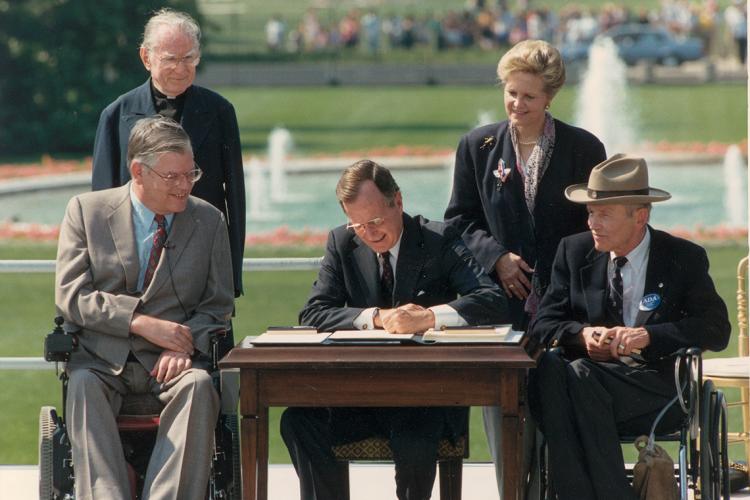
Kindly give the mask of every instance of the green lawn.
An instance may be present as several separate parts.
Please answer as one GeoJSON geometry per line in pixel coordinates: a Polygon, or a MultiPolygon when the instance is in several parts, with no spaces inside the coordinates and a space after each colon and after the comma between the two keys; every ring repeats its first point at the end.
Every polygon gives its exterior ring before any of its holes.
{"type": "MultiPolygon", "coordinates": [[[[37,429],[39,408],[44,405],[60,406],[60,385],[52,372],[0,371],[0,428],[13,430],[0,433],[0,464],[31,464],[37,461],[37,429]]],[[[53,300],[53,276],[49,274],[26,275],[6,274],[1,276],[0,306],[4,319],[0,356],[41,356],[43,337],[51,328],[54,311],[53,300]]],[[[268,325],[292,323],[304,302],[315,272],[258,272],[246,274],[246,295],[237,301],[237,316],[234,323],[238,338],[264,330],[268,325]]],[[[709,248],[713,276],[721,295],[727,302],[733,324],[735,324],[735,269],[738,259],[747,252],[743,246],[709,248]]],[[[0,247],[0,259],[54,259],[54,246],[13,243],[2,243],[0,247]]],[[[485,461],[489,458],[481,422],[481,412],[474,408],[471,419],[471,460],[485,461]]],[[[270,459],[272,463],[289,463],[289,457],[278,433],[279,408],[271,412],[270,459]]],[[[322,250],[290,250],[250,249],[250,256],[314,256],[322,254],[322,250]]],[[[737,348],[736,327],[734,337],[724,355],[735,355],[737,348]]],[[[739,425],[739,413],[732,413],[731,423],[734,428],[739,425]]],[[[739,450],[734,450],[735,457],[740,457],[739,450]]]]}
{"type": "MultiPolygon", "coordinates": [[[[454,149],[461,135],[476,125],[479,113],[490,112],[496,120],[505,119],[501,91],[490,82],[485,86],[300,87],[266,88],[218,88],[236,107],[244,149],[257,153],[265,153],[268,134],[274,126],[289,127],[295,141],[296,153],[303,154],[366,150],[381,146],[422,145],[454,149]]],[[[690,86],[638,86],[631,88],[630,99],[633,111],[641,125],[636,135],[638,140],[661,141],[738,142],[747,137],[747,87],[743,84],[709,84],[690,86]]],[[[570,123],[574,120],[576,88],[565,87],[554,100],[551,111],[554,116],[570,123]]]]}

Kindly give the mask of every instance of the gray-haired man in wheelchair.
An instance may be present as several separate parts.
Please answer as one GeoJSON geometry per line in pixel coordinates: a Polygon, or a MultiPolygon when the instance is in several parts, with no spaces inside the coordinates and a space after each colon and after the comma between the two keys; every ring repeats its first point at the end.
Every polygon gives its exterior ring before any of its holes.
{"type": "Polygon", "coordinates": [[[219,210],[188,194],[202,173],[194,161],[189,137],[178,124],[166,118],[143,118],[133,127],[128,144],[128,157],[132,180],[123,187],[79,195],[69,202],[61,228],[57,259],[55,296],[56,306],[66,322],[78,328],[78,344],[67,365],[68,384],[66,418],[72,446],[76,499],[131,499],[129,480],[116,420],[125,399],[132,394],[152,394],[163,405],[155,445],[149,461],[141,499],[201,499],[206,495],[219,402],[208,368],[211,332],[227,327],[233,308],[232,270],[226,223],[219,210]]]}
{"type": "MultiPolygon", "coordinates": [[[[566,188],[567,199],[588,206],[590,231],[566,238],[560,243],[554,263],[551,283],[532,328],[532,338],[544,347],[563,347],[564,354],[555,348],[542,355],[530,381],[530,404],[548,444],[550,479],[559,500],[638,499],[627,479],[619,436],[647,434],[660,411],[675,399],[674,353],[682,348],[725,349],[731,333],[727,310],[708,273],[709,265],[705,251],[699,246],[648,226],[651,204],[671,198],[667,192],[649,187],[647,167],[643,159],[617,154],[593,168],[588,183],[566,188]]],[[[674,403],[662,417],[656,432],[679,428],[685,417],[680,405],[674,403]]]]}

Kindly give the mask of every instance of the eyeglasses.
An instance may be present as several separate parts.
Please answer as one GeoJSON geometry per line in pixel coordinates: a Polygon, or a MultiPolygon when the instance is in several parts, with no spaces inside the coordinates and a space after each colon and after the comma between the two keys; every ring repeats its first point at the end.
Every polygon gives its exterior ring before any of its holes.
{"type": "Polygon", "coordinates": [[[191,53],[183,57],[178,57],[171,55],[160,56],[159,60],[164,69],[171,70],[175,69],[179,65],[191,66],[193,67],[197,66],[200,61],[200,53],[191,53]]]}
{"type": "Polygon", "coordinates": [[[161,174],[145,163],[140,163],[149,170],[159,177],[166,183],[172,185],[178,185],[182,177],[189,183],[194,184],[203,176],[203,171],[198,166],[194,164],[195,168],[182,174],[178,174],[170,172],[165,175],[161,174]]]}
{"type": "Polygon", "coordinates": [[[364,223],[350,223],[346,225],[347,229],[351,229],[358,233],[363,233],[367,229],[373,230],[376,229],[384,223],[385,218],[380,217],[376,217],[364,223]]]}

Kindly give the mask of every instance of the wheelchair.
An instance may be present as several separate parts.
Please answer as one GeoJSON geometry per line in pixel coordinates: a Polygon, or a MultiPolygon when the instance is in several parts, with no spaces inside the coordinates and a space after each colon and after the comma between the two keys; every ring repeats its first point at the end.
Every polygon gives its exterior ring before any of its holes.
{"type": "MultiPolygon", "coordinates": [[[[703,381],[701,349],[696,348],[680,349],[676,354],[675,369],[675,382],[682,390],[671,404],[679,404],[685,414],[681,425],[672,432],[653,436],[656,442],[676,442],[678,446],[675,474],[681,500],[730,500],[727,413],[727,403],[722,392],[709,380],[703,381]]],[[[539,464],[541,484],[540,491],[540,500],[556,498],[547,465],[546,444],[542,443],[539,464]]],[[[620,443],[634,443],[638,436],[620,435],[620,443]]],[[[629,468],[626,472],[632,483],[633,471],[629,468]]],[[[553,348],[561,353],[560,347],[553,348]]],[[[657,427],[655,422],[651,432],[657,427]]]]}
{"type": "MultiPolygon", "coordinates": [[[[222,375],[218,368],[218,360],[233,346],[231,329],[214,332],[211,338],[211,373],[214,385],[222,400],[221,409],[215,430],[215,441],[206,498],[210,500],[233,500],[241,498],[240,459],[237,407],[237,398],[230,389],[238,387],[236,381],[222,379],[222,375]],[[222,396],[222,385],[226,388],[222,396]]],[[[64,414],[66,403],[68,377],[63,369],[59,375],[62,385],[62,401],[63,415],[59,414],[53,406],[41,407],[39,422],[39,500],[75,500],[75,473],[71,445],[66,427],[64,414]]],[[[159,423],[160,403],[152,394],[126,396],[117,422],[127,464],[131,493],[134,500],[140,499],[147,466],[154,444],[159,423]]],[[[67,362],[77,343],[74,331],[67,332],[63,327],[63,317],[55,317],[55,329],[45,338],[45,360],[53,362],[67,362]]]]}

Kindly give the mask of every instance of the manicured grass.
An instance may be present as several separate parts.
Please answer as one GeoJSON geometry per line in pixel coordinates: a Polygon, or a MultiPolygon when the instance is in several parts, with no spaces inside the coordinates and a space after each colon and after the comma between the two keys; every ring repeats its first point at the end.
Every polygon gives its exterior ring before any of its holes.
{"type": "MultiPolygon", "coordinates": [[[[0,428],[13,430],[0,434],[0,464],[32,464],[37,462],[37,429],[39,408],[44,405],[60,406],[60,385],[52,372],[0,371],[0,428]]],[[[27,275],[3,274],[0,289],[0,302],[4,319],[0,356],[41,356],[43,337],[51,329],[54,312],[53,299],[53,278],[51,274],[27,275]]],[[[315,272],[257,272],[246,274],[246,295],[237,301],[237,314],[234,322],[236,339],[264,330],[269,325],[293,323],[306,298],[311,283],[315,276],[315,272]]],[[[746,253],[746,248],[738,246],[710,248],[711,272],[720,293],[727,303],[733,325],[736,324],[735,269],[739,258],[746,253]]],[[[54,247],[50,245],[3,243],[0,247],[0,259],[54,259],[54,247]]],[[[489,457],[481,421],[481,411],[475,408],[471,414],[471,460],[486,461],[489,457]]],[[[289,463],[289,457],[278,433],[279,408],[270,411],[270,459],[272,463],[289,463]]],[[[280,251],[269,249],[250,249],[250,256],[316,256],[322,254],[322,249],[305,250],[293,249],[280,251]]],[[[723,356],[735,356],[737,349],[736,328],[733,328],[734,336],[723,356]]],[[[738,427],[740,420],[739,413],[732,411],[731,426],[738,427]]],[[[740,457],[739,449],[734,449],[733,456],[740,457]]]]}
{"type": "MultiPolygon", "coordinates": [[[[490,82],[485,86],[308,87],[278,88],[218,88],[236,107],[244,149],[257,153],[265,154],[268,135],[274,126],[286,126],[292,133],[295,143],[295,153],[306,154],[322,152],[333,153],[355,150],[367,150],[381,146],[422,145],[443,148],[455,148],[461,135],[476,126],[479,113],[490,113],[496,120],[505,119],[501,91],[490,82]]],[[[690,86],[637,86],[630,89],[630,102],[641,126],[636,133],[637,140],[655,142],[659,141],[738,142],[747,137],[747,103],[746,86],[741,84],[709,84],[690,86]]],[[[551,111],[553,116],[573,124],[577,90],[572,87],[564,87],[554,100],[551,111]]]]}

